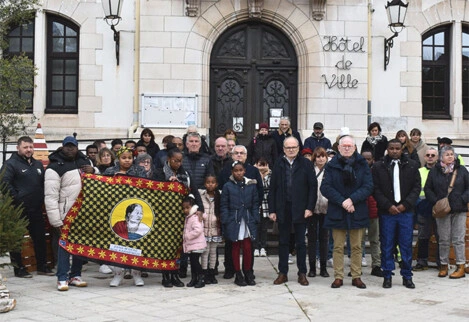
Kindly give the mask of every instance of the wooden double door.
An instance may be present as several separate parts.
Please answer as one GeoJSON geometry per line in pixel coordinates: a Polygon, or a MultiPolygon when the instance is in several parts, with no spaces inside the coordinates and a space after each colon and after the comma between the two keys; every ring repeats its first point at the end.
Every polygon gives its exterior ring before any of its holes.
{"type": "Polygon", "coordinates": [[[234,26],[223,33],[216,42],[213,48],[210,65],[210,136],[212,140],[221,135],[228,129],[236,130],[240,144],[247,144],[255,133],[256,125],[265,122],[271,125],[271,130],[275,129],[280,116],[290,116],[293,128],[296,128],[297,116],[297,96],[298,70],[296,53],[289,39],[278,29],[270,25],[257,22],[248,22],[234,26]]]}

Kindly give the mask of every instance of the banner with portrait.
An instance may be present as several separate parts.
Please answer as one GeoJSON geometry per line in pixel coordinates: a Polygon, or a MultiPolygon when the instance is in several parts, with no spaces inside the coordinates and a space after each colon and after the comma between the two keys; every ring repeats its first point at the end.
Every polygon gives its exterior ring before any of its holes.
{"type": "Polygon", "coordinates": [[[183,184],[176,182],[159,182],[136,177],[122,176],[109,177],[100,175],[84,174],[82,178],[82,189],[76,201],[67,214],[64,221],[59,245],[71,254],[86,258],[90,260],[115,266],[134,268],[149,271],[161,271],[177,269],[182,247],[184,217],[181,206],[183,197],[188,193],[186,188],[183,184]]]}

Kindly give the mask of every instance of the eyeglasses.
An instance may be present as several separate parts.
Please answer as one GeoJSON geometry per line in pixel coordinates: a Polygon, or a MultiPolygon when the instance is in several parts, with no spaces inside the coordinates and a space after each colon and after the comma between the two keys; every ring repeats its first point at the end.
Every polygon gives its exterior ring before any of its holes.
{"type": "Polygon", "coordinates": [[[152,163],[148,160],[139,162],[141,164],[150,164],[152,163]]]}
{"type": "Polygon", "coordinates": [[[342,145],[339,147],[346,149],[351,149],[355,146],[351,145],[342,145]]]}
{"type": "Polygon", "coordinates": [[[246,154],[246,152],[240,151],[235,151],[231,154],[238,155],[242,155],[246,154]]]}
{"type": "Polygon", "coordinates": [[[426,154],[426,157],[434,157],[437,155],[435,154],[426,154]]]}
{"type": "Polygon", "coordinates": [[[298,148],[299,146],[285,147],[284,145],[284,149],[287,150],[294,150],[298,148]]]}

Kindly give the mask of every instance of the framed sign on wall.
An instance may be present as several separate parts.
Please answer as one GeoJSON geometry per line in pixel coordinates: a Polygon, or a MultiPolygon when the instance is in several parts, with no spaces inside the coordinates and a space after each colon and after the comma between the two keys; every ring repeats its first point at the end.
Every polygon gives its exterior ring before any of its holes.
{"type": "Polygon", "coordinates": [[[180,128],[186,128],[191,125],[198,125],[197,114],[197,107],[198,95],[175,95],[153,94],[143,93],[141,102],[141,126],[144,127],[180,128]]]}

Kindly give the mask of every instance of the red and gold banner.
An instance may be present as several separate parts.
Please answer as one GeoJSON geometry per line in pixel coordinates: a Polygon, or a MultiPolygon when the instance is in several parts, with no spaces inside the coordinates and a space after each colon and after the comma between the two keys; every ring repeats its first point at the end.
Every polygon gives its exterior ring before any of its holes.
{"type": "Polygon", "coordinates": [[[183,184],[176,182],[159,182],[136,177],[120,176],[111,177],[99,175],[84,174],[82,178],[82,189],[76,201],[66,216],[59,244],[71,254],[87,258],[91,260],[116,266],[140,269],[147,271],[161,271],[178,269],[178,260],[182,251],[182,240],[184,221],[181,204],[183,197],[187,194],[187,190],[183,184]]]}

